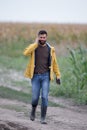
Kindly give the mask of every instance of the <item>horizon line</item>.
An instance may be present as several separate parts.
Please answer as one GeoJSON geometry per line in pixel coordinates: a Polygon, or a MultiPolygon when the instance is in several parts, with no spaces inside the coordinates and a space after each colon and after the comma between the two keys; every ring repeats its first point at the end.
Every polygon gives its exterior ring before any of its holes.
{"type": "Polygon", "coordinates": [[[30,21],[31,22],[27,21],[0,21],[0,23],[11,23],[16,24],[14,23],[27,24],[64,24],[68,25],[66,24],[74,25],[72,24],[77,25],[87,25],[87,23],[83,22],[84,23],[80,22],[39,22],[35,21],[37,22],[33,21],[32,22],[30,21]]]}

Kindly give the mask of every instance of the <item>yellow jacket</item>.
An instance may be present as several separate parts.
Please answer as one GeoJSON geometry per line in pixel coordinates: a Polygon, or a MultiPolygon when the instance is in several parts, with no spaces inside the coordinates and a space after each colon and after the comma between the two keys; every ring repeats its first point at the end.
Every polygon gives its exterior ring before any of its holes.
{"type": "MultiPolygon", "coordinates": [[[[34,65],[35,59],[35,50],[38,46],[38,43],[35,43],[31,44],[25,49],[23,54],[26,56],[30,56],[30,59],[28,64],[24,75],[26,75],[24,76],[31,79],[33,77],[35,64],[34,65]]],[[[59,78],[60,78],[60,73],[56,58],[55,50],[53,46],[52,48],[50,45],[51,51],[50,50],[51,61],[51,65],[49,66],[50,70],[50,80],[53,80],[54,78],[53,73],[55,73],[56,77],[59,78]]]]}

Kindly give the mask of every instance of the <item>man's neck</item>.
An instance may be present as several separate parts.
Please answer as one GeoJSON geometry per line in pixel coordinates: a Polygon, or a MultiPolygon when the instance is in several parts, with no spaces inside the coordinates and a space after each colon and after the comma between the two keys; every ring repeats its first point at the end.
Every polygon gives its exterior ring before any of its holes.
{"type": "Polygon", "coordinates": [[[45,44],[40,44],[39,42],[39,45],[43,47],[46,46],[46,42],[45,44]]]}

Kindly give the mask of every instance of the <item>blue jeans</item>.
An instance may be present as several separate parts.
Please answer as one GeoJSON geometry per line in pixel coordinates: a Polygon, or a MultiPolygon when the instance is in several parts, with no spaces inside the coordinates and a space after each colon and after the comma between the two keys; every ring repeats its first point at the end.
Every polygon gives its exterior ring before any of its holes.
{"type": "Polygon", "coordinates": [[[32,85],[32,104],[33,106],[37,106],[38,104],[40,93],[41,90],[41,98],[42,100],[41,105],[44,106],[48,106],[48,96],[49,90],[50,80],[49,76],[50,76],[49,72],[45,72],[47,73],[39,74],[34,74],[34,75],[31,81],[32,85]]]}

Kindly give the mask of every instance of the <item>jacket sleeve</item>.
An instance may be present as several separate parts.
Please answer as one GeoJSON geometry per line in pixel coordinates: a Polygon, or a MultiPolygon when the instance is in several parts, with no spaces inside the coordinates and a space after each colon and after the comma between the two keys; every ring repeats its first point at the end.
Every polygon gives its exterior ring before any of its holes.
{"type": "Polygon", "coordinates": [[[36,46],[36,44],[35,43],[30,45],[26,48],[25,49],[23,53],[26,57],[27,56],[31,55],[32,51],[34,51],[34,50],[36,46]]]}
{"type": "Polygon", "coordinates": [[[53,56],[54,54],[53,66],[53,70],[57,78],[60,78],[61,77],[59,67],[57,63],[57,61],[55,52],[54,50],[53,56]]]}

